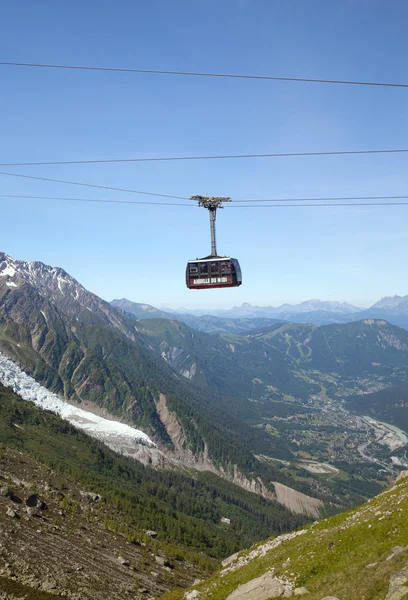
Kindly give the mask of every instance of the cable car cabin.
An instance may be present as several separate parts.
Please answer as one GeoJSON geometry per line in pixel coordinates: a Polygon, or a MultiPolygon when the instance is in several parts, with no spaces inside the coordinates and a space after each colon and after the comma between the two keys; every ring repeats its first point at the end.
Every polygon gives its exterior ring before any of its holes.
{"type": "Polygon", "coordinates": [[[186,270],[186,284],[189,289],[204,289],[221,288],[236,287],[242,285],[242,276],[240,266],[237,259],[228,257],[220,257],[212,256],[207,258],[192,260],[188,262],[186,270]]]}

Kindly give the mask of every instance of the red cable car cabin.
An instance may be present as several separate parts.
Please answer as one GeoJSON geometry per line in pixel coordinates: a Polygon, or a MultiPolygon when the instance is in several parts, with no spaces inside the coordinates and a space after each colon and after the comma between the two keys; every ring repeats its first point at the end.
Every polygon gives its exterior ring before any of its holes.
{"type": "Polygon", "coordinates": [[[186,271],[186,284],[189,289],[207,289],[236,287],[242,285],[242,276],[240,266],[238,260],[234,258],[226,257],[210,256],[205,258],[188,261],[186,271]]]}

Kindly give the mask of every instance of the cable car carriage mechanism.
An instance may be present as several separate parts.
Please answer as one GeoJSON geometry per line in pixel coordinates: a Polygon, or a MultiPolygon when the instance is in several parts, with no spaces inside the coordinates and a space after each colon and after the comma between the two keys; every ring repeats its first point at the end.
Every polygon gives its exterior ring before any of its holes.
{"type": "Polygon", "coordinates": [[[210,220],[211,240],[211,254],[203,258],[188,261],[186,271],[186,284],[189,289],[202,289],[225,288],[236,287],[242,285],[242,276],[240,266],[237,259],[225,256],[218,256],[216,246],[215,222],[217,208],[223,208],[222,203],[231,201],[231,198],[225,197],[191,196],[191,199],[198,201],[199,206],[209,209],[210,220]]]}

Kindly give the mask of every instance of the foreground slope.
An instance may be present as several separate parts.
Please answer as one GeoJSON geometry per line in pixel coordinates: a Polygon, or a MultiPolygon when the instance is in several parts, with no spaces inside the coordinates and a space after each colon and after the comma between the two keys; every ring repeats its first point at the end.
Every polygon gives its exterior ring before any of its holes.
{"type": "Polygon", "coordinates": [[[195,599],[200,600],[270,600],[274,598],[303,595],[310,600],[319,600],[326,598],[344,600],[400,600],[408,594],[408,474],[405,470],[394,486],[360,507],[291,533],[254,546],[250,550],[234,555],[223,562],[223,568],[210,579],[186,591],[175,591],[164,596],[163,600],[195,599]]]}
{"type": "Polygon", "coordinates": [[[44,411],[0,385],[0,591],[30,591],[28,598],[35,598],[33,587],[60,593],[73,598],[107,600],[112,598],[156,596],[181,584],[190,586],[194,579],[212,571],[221,559],[238,549],[263,537],[265,531],[278,533],[300,526],[306,519],[291,514],[282,507],[209,474],[158,471],[118,455],[48,411],[44,411]],[[28,499],[35,493],[39,498],[31,507],[28,499]],[[157,533],[155,540],[145,533],[150,529],[157,533]],[[230,519],[230,524],[222,523],[222,517],[230,519]]]}

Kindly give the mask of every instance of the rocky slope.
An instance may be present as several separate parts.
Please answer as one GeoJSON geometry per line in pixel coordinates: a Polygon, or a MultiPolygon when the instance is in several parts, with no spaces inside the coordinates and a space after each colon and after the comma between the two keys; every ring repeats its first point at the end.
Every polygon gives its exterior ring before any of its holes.
{"type": "MultiPolygon", "coordinates": [[[[139,543],[132,543],[120,532],[109,529],[109,521],[114,522],[116,509],[91,489],[84,488],[72,479],[62,479],[51,469],[43,466],[29,456],[3,447],[0,463],[0,591],[12,593],[19,598],[37,599],[36,590],[49,592],[46,597],[62,596],[78,600],[92,599],[107,600],[114,598],[153,598],[174,587],[174,581],[192,582],[195,577],[192,567],[183,561],[168,558],[160,549],[160,544],[141,531],[139,543]]],[[[38,599],[44,597],[38,593],[38,599]]]]}
{"type": "Polygon", "coordinates": [[[175,591],[164,596],[163,600],[268,600],[275,598],[302,596],[311,600],[400,600],[408,594],[408,477],[408,470],[400,475],[395,485],[360,507],[291,533],[274,538],[258,545],[245,552],[238,553],[223,561],[222,569],[211,578],[185,591],[175,591]]]}

